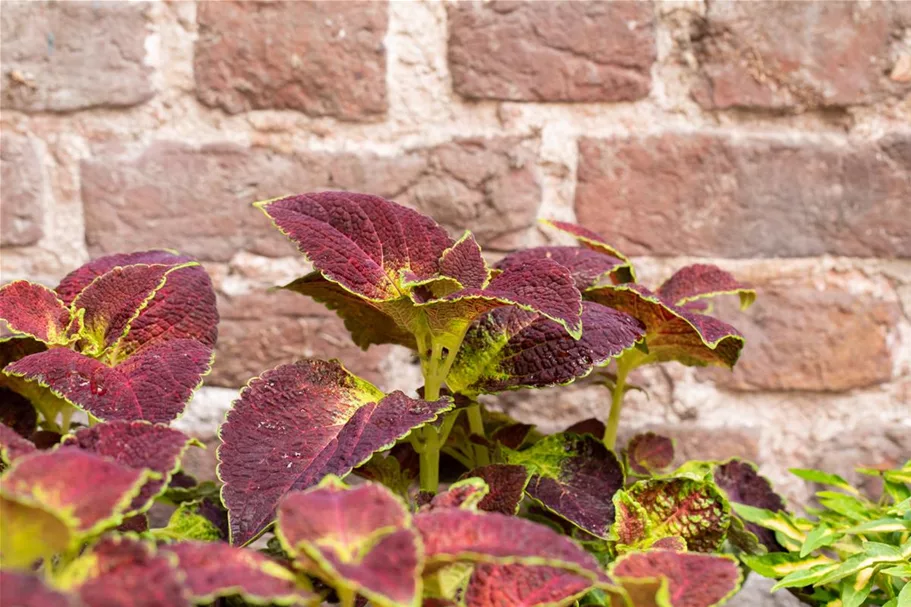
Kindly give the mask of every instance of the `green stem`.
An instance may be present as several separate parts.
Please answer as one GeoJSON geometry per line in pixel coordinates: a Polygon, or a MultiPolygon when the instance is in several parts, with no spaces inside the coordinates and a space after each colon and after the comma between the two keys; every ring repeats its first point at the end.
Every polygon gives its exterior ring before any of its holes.
{"type": "Polygon", "coordinates": [[[70,405],[64,408],[61,413],[61,424],[60,422],[61,433],[64,434],[68,433],[70,428],[72,416],[76,410],[75,407],[70,405]]]}
{"type": "Polygon", "coordinates": [[[618,360],[617,371],[617,378],[613,390],[611,408],[606,428],[603,442],[607,448],[613,450],[615,447],[620,417],[622,409],[624,395],[627,376],[630,370],[630,366],[623,363],[623,360],[618,360]]]}
{"type": "MultiPolygon", "coordinates": [[[[471,433],[486,439],[482,414],[479,403],[466,409],[471,433]]],[[[484,466],[490,463],[488,451],[486,447],[482,445],[474,444],[472,446],[475,456],[475,462],[477,466],[484,466]]]]}
{"type": "MultiPolygon", "coordinates": [[[[422,491],[436,493],[439,485],[440,436],[436,428],[429,424],[420,429],[423,439],[422,449],[419,453],[420,457],[420,487],[422,491]]],[[[429,359],[422,365],[425,383],[424,388],[424,400],[433,401],[439,399],[441,387],[440,366],[442,355],[442,345],[433,342],[429,359]]]]}
{"type": "Polygon", "coordinates": [[[340,607],[353,607],[356,603],[356,593],[353,589],[345,588],[336,588],[336,594],[338,595],[340,607]]]}

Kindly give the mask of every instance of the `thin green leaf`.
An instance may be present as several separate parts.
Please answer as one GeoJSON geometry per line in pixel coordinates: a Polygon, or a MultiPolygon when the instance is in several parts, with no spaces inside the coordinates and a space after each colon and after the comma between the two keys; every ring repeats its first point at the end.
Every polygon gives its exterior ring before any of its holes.
{"type": "Polygon", "coordinates": [[[778,579],[788,576],[796,572],[802,572],[818,566],[832,564],[832,559],[822,555],[809,558],[802,558],[795,553],[774,552],[756,556],[740,555],[741,560],[756,573],[766,578],[778,579]]]}
{"type": "Polygon", "coordinates": [[[769,510],[749,506],[734,502],[731,504],[737,515],[747,521],[777,532],[795,542],[800,546],[805,542],[806,534],[799,530],[786,513],[782,512],[773,512],[769,510]]]}
{"type": "Polygon", "coordinates": [[[870,581],[875,570],[871,568],[861,571],[857,575],[842,582],[841,593],[842,607],[861,607],[873,589],[870,581]]]}
{"type": "Polygon", "coordinates": [[[911,520],[906,520],[895,518],[883,518],[861,524],[847,530],[845,534],[858,534],[879,533],[902,532],[911,530],[911,520]]]}
{"type": "Polygon", "coordinates": [[[828,563],[830,564],[818,565],[804,570],[796,571],[786,576],[773,586],[771,591],[774,592],[780,589],[791,588],[802,588],[814,584],[821,578],[838,567],[838,563],[828,563]]]}
{"type": "Polygon", "coordinates": [[[911,563],[905,563],[894,566],[883,569],[881,573],[892,577],[905,578],[911,578],[911,563]]]}
{"type": "Polygon", "coordinates": [[[859,491],[852,486],[844,479],[841,476],[812,469],[791,468],[790,472],[795,475],[804,480],[830,486],[836,487],[855,495],[859,495],[859,491]]]}
{"type": "Polygon", "coordinates": [[[864,569],[877,565],[902,562],[904,558],[901,550],[893,546],[874,542],[867,542],[864,546],[864,552],[851,557],[844,561],[839,567],[816,582],[816,586],[832,583],[857,573],[864,569]]]}
{"type": "Polygon", "coordinates": [[[864,499],[835,492],[825,491],[817,492],[820,504],[832,511],[854,520],[861,521],[867,521],[870,517],[870,504],[864,499]]]}
{"type": "Polygon", "coordinates": [[[825,524],[821,524],[808,533],[804,542],[800,550],[800,557],[803,558],[818,548],[831,545],[843,536],[843,532],[838,531],[825,524]]]}

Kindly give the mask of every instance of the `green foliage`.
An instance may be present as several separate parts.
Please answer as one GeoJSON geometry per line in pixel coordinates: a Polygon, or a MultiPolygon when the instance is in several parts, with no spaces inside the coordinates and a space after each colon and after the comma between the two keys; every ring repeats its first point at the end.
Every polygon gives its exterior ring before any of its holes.
{"type": "Polygon", "coordinates": [[[911,500],[903,499],[911,481],[911,460],[899,469],[887,470],[859,469],[863,473],[882,478],[888,488],[878,500],[868,496],[839,476],[815,470],[795,469],[793,473],[803,479],[823,486],[834,487],[838,491],[820,490],[815,494],[821,507],[810,510],[810,516],[806,517],[735,504],[737,514],[751,523],[774,532],[783,550],[760,555],[742,555],[743,562],[758,574],[777,580],[773,590],[787,589],[811,605],[830,605],[840,600],[842,607],[857,607],[861,605],[885,605],[904,607],[911,603],[911,500]]]}

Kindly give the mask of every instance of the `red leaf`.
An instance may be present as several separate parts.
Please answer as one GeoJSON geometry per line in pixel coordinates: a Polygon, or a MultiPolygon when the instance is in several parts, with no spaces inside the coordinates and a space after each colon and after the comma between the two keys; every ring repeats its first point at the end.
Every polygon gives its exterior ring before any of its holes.
{"type": "Polygon", "coordinates": [[[440,256],[453,243],[444,230],[431,219],[403,206],[376,196],[347,192],[317,192],[257,203],[283,233],[294,241],[315,267],[329,279],[366,298],[379,301],[393,299],[401,296],[397,283],[402,273],[408,271],[420,280],[438,275],[440,256]]]}
{"type": "Polygon", "coordinates": [[[500,270],[506,270],[534,259],[550,259],[567,268],[571,274],[578,289],[583,291],[614,275],[629,271],[630,266],[629,262],[616,257],[586,248],[562,246],[547,246],[532,248],[518,251],[507,256],[498,262],[495,267],[500,270]]]}
{"type": "Polygon", "coordinates": [[[30,436],[36,429],[38,420],[37,411],[28,399],[5,387],[0,387],[0,423],[11,428],[18,434],[24,437],[30,436]]]}
{"type": "Polygon", "coordinates": [[[21,457],[32,453],[37,450],[36,446],[30,441],[20,435],[7,425],[0,424],[0,459],[3,463],[8,464],[21,457]]]}
{"type": "Polygon", "coordinates": [[[51,391],[101,420],[143,420],[167,424],[179,416],[211,365],[212,353],[208,347],[194,340],[181,339],[166,342],[145,348],[114,367],[108,367],[104,363],[70,350],[58,348],[26,357],[6,367],[5,373],[27,379],[48,387],[51,391]]]}
{"type": "Polygon", "coordinates": [[[178,568],[185,577],[185,585],[194,603],[209,603],[220,597],[241,595],[244,599],[258,603],[273,603],[291,604],[312,603],[318,597],[296,584],[296,575],[257,551],[233,547],[224,543],[182,542],[165,546],[161,549],[178,557],[178,568]]]}
{"type": "Polygon", "coordinates": [[[70,580],[85,607],[189,607],[190,603],[178,578],[177,570],[168,555],[156,552],[154,546],[126,537],[105,536],[87,552],[69,566],[75,573],[70,580]]]}
{"type": "Polygon", "coordinates": [[[464,475],[463,478],[477,477],[485,481],[489,488],[489,491],[478,504],[478,509],[483,511],[496,512],[509,515],[516,515],[520,506],[528,480],[528,472],[524,466],[505,464],[492,464],[487,466],[479,467],[464,475]]]}
{"type": "Polygon", "coordinates": [[[152,500],[165,489],[173,472],[178,468],[181,457],[187,448],[192,444],[192,440],[181,432],[163,425],[156,425],[146,422],[113,421],[78,430],[75,434],[64,438],[63,445],[74,446],[86,451],[110,458],[119,463],[134,469],[149,469],[161,474],[161,479],[151,480],[145,484],[130,506],[130,510],[139,511],[150,505],[152,500]]]}
{"type": "Polygon", "coordinates": [[[669,607],[710,607],[722,604],[739,589],[743,577],[736,560],[732,557],[725,555],[712,555],[684,552],[658,551],[631,553],[617,560],[611,570],[612,575],[622,584],[628,580],[641,580],[667,578],[668,582],[669,607]]]}
{"type": "Polygon", "coordinates": [[[563,432],[568,433],[572,433],[582,435],[589,434],[599,439],[603,437],[607,429],[601,420],[594,418],[589,418],[584,420],[577,422],[569,427],[563,432]]]}
{"type": "Polygon", "coordinates": [[[634,471],[640,474],[652,474],[666,469],[671,466],[674,456],[674,445],[673,440],[667,437],[658,435],[652,432],[635,435],[627,445],[627,454],[630,466],[634,471]]]}
{"type": "MultiPolygon", "coordinates": [[[[598,252],[615,257],[628,263],[628,258],[606,242],[604,238],[598,234],[586,228],[567,222],[552,220],[544,220],[541,222],[563,232],[572,235],[583,246],[598,252]]],[[[635,274],[630,264],[628,275],[623,278],[622,282],[635,282],[635,274]]]]}
{"type": "Polygon", "coordinates": [[[147,478],[146,471],[129,468],[105,458],[70,447],[63,447],[52,452],[39,452],[20,459],[4,474],[2,491],[4,496],[27,505],[37,505],[67,522],[68,526],[80,533],[91,533],[108,526],[116,526],[122,519],[122,513],[127,510],[133,498],[147,478]]]}
{"type": "Polygon", "coordinates": [[[418,583],[422,562],[418,539],[411,525],[411,518],[405,506],[382,485],[368,484],[349,489],[343,485],[330,482],[304,492],[293,492],[282,500],[278,514],[278,534],[285,548],[293,555],[303,554],[318,565],[329,583],[353,589],[369,598],[399,605],[412,605],[419,592],[418,583]]]}
{"type": "Polygon", "coordinates": [[[0,605],[7,607],[74,607],[76,602],[73,598],[61,593],[46,586],[41,578],[32,573],[23,573],[4,570],[0,570],[0,605]]]}
{"type": "Polygon", "coordinates": [[[351,374],[336,361],[304,360],[294,364],[280,366],[251,381],[234,404],[220,430],[222,444],[218,449],[220,479],[225,483],[221,493],[230,513],[232,544],[243,544],[254,538],[271,522],[278,502],[287,491],[310,488],[327,474],[344,475],[370,458],[374,452],[390,447],[414,428],[431,421],[453,406],[448,398],[433,402],[412,399],[399,392],[386,395],[367,382],[351,374]]]}
{"type": "Polygon", "coordinates": [[[475,567],[465,593],[465,607],[549,607],[555,605],[564,605],[580,597],[592,588],[592,580],[555,567],[514,565],[497,565],[483,564],[475,567]]]}
{"type": "Polygon", "coordinates": [[[16,281],[0,287],[0,320],[6,321],[10,330],[18,334],[23,334],[48,344],[61,344],[70,342],[67,333],[71,318],[70,311],[54,292],[46,287],[25,281],[16,281]]]}
{"type": "Polygon", "coordinates": [[[482,256],[480,247],[470,232],[466,232],[459,241],[444,251],[440,259],[440,275],[456,279],[463,288],[483,289],[487,286],[490,272],[486,263],[482,256]]]}

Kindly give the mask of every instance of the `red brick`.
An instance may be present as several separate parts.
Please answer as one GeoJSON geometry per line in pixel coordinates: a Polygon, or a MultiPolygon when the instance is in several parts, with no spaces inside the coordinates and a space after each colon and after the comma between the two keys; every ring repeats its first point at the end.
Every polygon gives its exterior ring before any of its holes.
{"type": "Polygon", "coordinates": [[[387,5],[386,1],[366,2],[293,1],[289,2],[203,2],[198,5],[199,38],[196,44],[194,63],[198,97],[203,103],[235,113],[256,109],[293,109],[315,116],[332,116],[347,120],[366,120],[384,114],[387,108],[385,51],[383,41],[387,27],[387,5]]]}
{"type": "Polygon", "coordinates": [[[725,135],[672,133],[663,135],[620,139],[582,139],[579,148],[580,155],[575,205],[579,222],[609,238],[629,254],[674,255],[702,255],[732,257],[776,257],[830,254],[852,256],[911,257],[911,213],[907,213],[911,190],[911,136],[898,134],[872,143],[837,142],[813,138],[730,137],[725,135]]]}
{"type": "Polygon", "coordinates": [[[895,328],[901,313],[897,303],[884,302],[868,296],[833,290],[823,291],[802,284],[766,286],[759,284],[757,302],[745,312],[739,312],[734,301],[719,301],[715,314],[737,327],[746,336],[746,346],[733,372],[717,369],[705,371],[720,386],[736,390],[796,390],[834,392],[866,387],[890,381],[892,377],[892,362],[888,334],[895,328]]]}
{"type": "Polygon", "coordinates": [[[560,102],[628,101],[647,97],[651,85],[650,68],[656,57],[653,9],[651,3],[591,1],[559,2],[499,2],[461,2],[449,4],[449,61],[455,92],[468,98],[560,102]]]}
{"type": "Polygon", "coordinates": [[[308,298],[289,292],[255,292],[238,296],[219,295],[219,308],[221,316],[215,363],[212,374],[205,379],[208,385],[235,387],[243,386],[250,379],[275,366],[308,357],[324,359],[338,358],[352,372],[373,382],[382,382],[380,364],[388,353],[389,347],[375,346],[363,351],[353,344],[340,319],[332,312],[308,298]]]}
{"type": "Polygon", "coordinates": [[[25,136],[4,132],[0,136],[0,246],[24,246],[34,244],[42,237],[43,205],[43,171],[41,157],[33,142],[25,136]]]}
{"type": "Polygon", "coordinates": [[[70,111],[96,107],[119,107],[136,105],[153,97],[153,70],[145,64],[145,42],[149,33],[147,20],[148,2],[22,2],[3,2],[2,31],[2,107],[27,111],[70,111]]]}
{"type": "Polygon", "coordinates": [[[533,171],[537,141],[512,138],[462,140],[393,157],[366,155],[313,153],[288,155],[234,146],[206,146],[198,149],[174,143],[157,142],[136,156],[112,151],[82,164],[82,195],[85,207],[87,242],[93,254],[169,246],[206,260],[227,261],[240,249],[267,256],[295,255],[294,249],[260,212],[249,205],[256,200],[321,189],[343,189],[368,192],[392,198],[432,215],[458,235],[466,228],[475,231],[482,244],[496,248],[510,248],[533,222],[540,202],[540,188],[533,171]]]}
{"type": "Polygon", "coordinates": [[[901,94],[911,89],[910,85],[891,81],[888,76],[894,64],[890,47],[892,40],[901,40],[903,25],[899,2],[823,2],[785,1],[741,2],[728,0],[709,3],[705,30],[696,42],[702,80],[693,92],[697,101],[706,108],[756,108],[767,109],[837,107],[874,102],[890,94],[901,94]]]}

